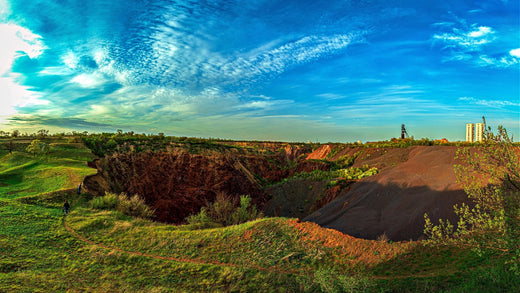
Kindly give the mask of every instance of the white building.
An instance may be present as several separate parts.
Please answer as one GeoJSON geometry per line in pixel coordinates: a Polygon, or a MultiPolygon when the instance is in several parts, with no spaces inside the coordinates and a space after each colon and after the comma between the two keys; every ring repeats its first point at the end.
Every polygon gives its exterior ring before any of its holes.
{"type": "Polygon", "coordinates": [[[484,138],[484,123],[476,123],[475,126],[475,141],[482,142],[484,138]]]}
{"type": "Polygon", "coordinates": [[[470,123],[469,123],[467,124],[466,125],[466,142],[473,142],[474,140],[474,124],[470,123]]]}

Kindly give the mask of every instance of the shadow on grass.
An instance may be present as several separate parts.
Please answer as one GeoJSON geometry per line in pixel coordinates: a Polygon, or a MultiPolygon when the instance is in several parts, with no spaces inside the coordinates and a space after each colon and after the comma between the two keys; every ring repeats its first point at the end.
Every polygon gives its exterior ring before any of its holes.
{"type": "Polygon", "coordinates": [[[65,201],[69,201],[74,205],[82,204],[89,201],[93,197],[89,194],[85,193],[77,194],[77,188],[73,188],[71,189],[66,189],[45,193],[22,197],[15,199],[24,204],[37,205],[50,208],[61,208],[65,201]]]}
{"type": "Polygon", "coordinates": [[[506,264],[507,258],[492,254],[478,254],[470,249],[453,246],[438,246],[428,245],[423,242],[418,242],[413,248],[408,251],[376,265],[370,269],[377,288],[392,288],[391,292],[436,292],[440,291],[447,292],[510,292],[520,286],[520,279],[506,264]]]}

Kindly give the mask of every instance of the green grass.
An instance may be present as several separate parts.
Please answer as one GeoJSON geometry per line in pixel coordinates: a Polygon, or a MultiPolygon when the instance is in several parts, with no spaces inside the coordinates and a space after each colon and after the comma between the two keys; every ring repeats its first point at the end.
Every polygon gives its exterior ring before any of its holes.
{"type": "Polygon", "coordinates": [[[421,242],[404,242],[394,243],[356,239],[307,223],[300,223],[293,219],[269,218],[223,228],[193,230],[188,226],[173,226],[127,216],[117,210],[99,210],[91,207],[91,198],[88,194],[76,195],[75,187],[84,176],[93,173],[84,162],[91,157],[89,151],[78,145],[62,145],[46,158],[36,158],[19,151],[12,153],[0,152],[0,292],[338,292],[416,292],[435,291],[458,292],[506,292],[520,286],[518,277],[510,273],[500,256],[487,255],[481,256],[461,248],[424,246],[421,242]],[[64,220],[61,208],[65,200],[71,201],[72,211],[64,220]]]}

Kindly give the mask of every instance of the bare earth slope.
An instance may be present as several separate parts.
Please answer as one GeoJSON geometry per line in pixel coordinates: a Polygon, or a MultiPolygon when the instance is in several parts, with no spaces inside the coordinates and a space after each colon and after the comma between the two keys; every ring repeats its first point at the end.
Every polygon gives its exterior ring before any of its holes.
{"type": "Polygon", "coordinates": [[[408,160],[393,167],[384,168],[379,174],[364,179],[353,186],[351,190],[339,195],[335,200],[307,217],[303,220],[314,222],[324,227],[335,229],[353,236],[368,239],[375,239],[382,234],[386,234],[388,238],[395,241],[402,240],[417,239],[421,237],[424,224],[424,213],[428,213],[432,219],[448,218],[452,223],[456,222],[453,205],[467,201],[466,194],[456,182],[453,167],[456,163],[455,156],[457,147],[445,146],[416,146],[398,150],[401,156],[407,156],[408,160]]]}
{"type": "Polygon", "coordinates": [[[83,183],[84,189],[91,194],[101,196],[107,191],[117,193],[125,192],[130,195],[138,194],[144,198],[147,204],[155,210],[155,219],[161,222],[176,223],[182,223],[186,217],[199,212],[201,207],[214,200],[217,194],[222,193],[236,198],[244,194],[250,195],[254,204],[261,208],[266,201],[268,196],[262,188],[262,182],[277,182],[296,173],[304,171],[308,172],[317,169],[325,170],[330,168],[326,163],[309,161],[295,158],[304,150],[288,146],[278,152],[271,154],[256,153],[246,149],[224,148],[215,150],[205,149],[199,153],[191,153],[188,148],[180,148],[162,152],[117,153],[97,160],[90,165],[98,170],[98,174],[86,177],[83,183]]]}

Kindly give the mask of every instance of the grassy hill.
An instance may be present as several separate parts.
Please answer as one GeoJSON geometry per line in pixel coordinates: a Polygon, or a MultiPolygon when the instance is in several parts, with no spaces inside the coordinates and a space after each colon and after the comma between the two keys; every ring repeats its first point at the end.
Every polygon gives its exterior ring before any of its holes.
{"type": "Polygon", "coordinates": [[[520,285],[519,278],[508,271],[500,255],[478,255],[464,248],[428,246],[421,242],[388,242],[383,239],[376,241],[357,239],[333,230],[324,229],[314,224],[286,218],[267,218],[224,228],[196,230],[189,226],[173,226],[127,216],[117,211],[92,209],[89,203],[91,197],[87,194],[77,195],[76,188],[83,177],[96,171],[87,167],[85,162],[91,158],[91,152],[80,144],[69,144],[63,141],[48,141],[54,146],[47,156],[34,156],[23,151],[22,141],[12,154],[4,150],[0,151],[0,292],[240,292],[419,292],[436,291],[459,292],[510,292],[520,285]],[[64,218],[61,208],[66,198],[71,202],[72,212],[64,218]]]}

